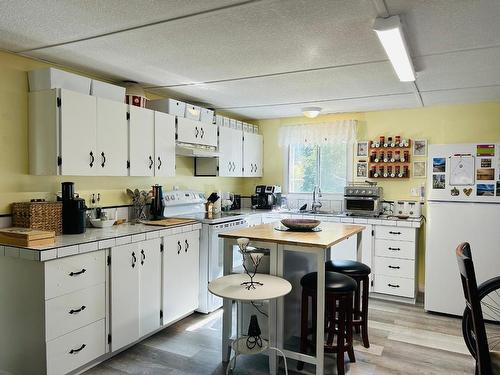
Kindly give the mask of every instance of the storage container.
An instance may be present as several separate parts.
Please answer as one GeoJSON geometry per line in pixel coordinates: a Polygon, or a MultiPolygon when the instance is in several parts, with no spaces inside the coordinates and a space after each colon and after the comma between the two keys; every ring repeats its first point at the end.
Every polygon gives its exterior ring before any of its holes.
{"type": "Polygon", "coordinates": [[[229,128],[230,126],[230,120],[232,119],[225,117],[224,118],[224,126],[229,128]]]}
{"type": "Polygon", "coordinates": [[[233,129],[237,129],[237,120],[233,119],[230,119],[230,127],[233,129]]]}
{"type": "Polygon", "coordinates": [[[224,126],[224,117],[220,115],[216,115],[216,124],[219,126],[224,126]]]}
{"type": "Polygon", "coordinates": [[[236,121],[236,129],[238,130],[242,130],[243,126],[243,122],[241,121],[236,121]]]}
{"type": "Polygon", "coordinates": [[[60,235],[62,232],[62,202],[21,202],[21,203],[12,203],[12,225],[15,227],[29,228],[33,229],[49,231],[54,231],[56,235],[60,235]]]}
{"type": "Polygon", "coordinates": [[[213,124],[214,122],[214,114],[215,114],[213,110],[204,108],[201,108],[201,114],[200,118],[202,122],[210,124],[213,124]]]}
{"type": "Polygon", "coordinates": [[[180,117],[185,117],[186,107],[186,103],[173,99],[164,99],[150,100],[147,104],[147,108],[161,112],[167,113],[173,115],[180,117]]]}
{"type": "Polygon", "coordinates": [[[53,68],[42,68],[44,69],[39,69],[28,72],[29,90],[32,91],[38,91],[59,88],[66,89],[88,95],[90,95],[91,79],[86,77],[53,68]]]}
{"type": "Polygon", "coordinates": [[[96,80],[92,80],[91,83],[91,92],[90,90],[91,95],[98,97],[115,101],[123,103],[125,102],[125,96],[126,88],[108,83],[96,80]]]}
{"type": "Polygon", "coordinates": [[[199,121],[200,121],[201,115],[201,107],[189,104],[186,104],[186,106],[185,117],[192,120],[199,121]]]}

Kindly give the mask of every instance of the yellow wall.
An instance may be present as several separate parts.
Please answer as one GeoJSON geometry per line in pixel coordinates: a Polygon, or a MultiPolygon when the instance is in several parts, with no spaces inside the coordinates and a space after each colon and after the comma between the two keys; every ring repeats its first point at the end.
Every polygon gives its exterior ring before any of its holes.
{"type": "MultiPolygon", "coordinates": [[[[398,135],[412,139],[427,139],[429,143],[451,143],[500,142],[500,102],[442,106],[414,109],[391,110],[372,112],[324,115],[312,120],[304,117],[263,120],[258,122],[261,132],[264,137],[264,176],[260,181],[255,179],[246,182],[244,192],[251,193],[256,183],[287,185],[283,180],[283,150],[278,147],[277,139],[279,128],[286,125],[305,123],[314,123],[350,119],[358,120],[358,140],[365,140],[375,139],[380,135],[398,135]]],[[[379,184],[384,187],[384,198],[388,200],[405,199],[417,199],[410,195],[410,188],[419,186],[427,180],[420,178],[410,178],[406,180],[379,180],[379,184]]],[[[419,242],[419,288],[423,288],[424,277],[425,227],[420,231],[419,242]]],[[[415,160],[425,160],[425,158],[415,158],[415,160]]]]}
{"type": "Polygon", "coordinates": [[[28,174],[28,86],[27,71],[48,66],[44,63],[7,53],[0,52],[0,183],[0,214],[10,213],[9,203],[37,198],[54,199],[54,194],[59,191],[61,181],[75,181],[76,189],[84,198],[88,198],[89,194],[100,192],[102,197],[102,204],[107,205],[130,203],[124,193],[125,188],[129,187],[147,189],[153,184],[157,183],[163,185],[165,189],[171,189],[174,184],[182,188],[197,189],[208,193],[216,189],[232,191],[240,191],[244,179],[227,178],[193,177],[194,170],[193,159],[181,157],[177,159],[177,174],[175,178],[112,177],[78,177],[34,176],[28,174]]]}

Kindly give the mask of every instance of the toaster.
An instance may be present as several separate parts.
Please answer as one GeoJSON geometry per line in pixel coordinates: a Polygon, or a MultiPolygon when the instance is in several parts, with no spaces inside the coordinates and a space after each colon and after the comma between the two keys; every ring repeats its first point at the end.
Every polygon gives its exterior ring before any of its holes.
{"type": "Polygon", "coordinates": [[[407,216],[413,218],[419,218],[422,213],[422,203],[417,201],[396,201],[394,205],[394,216],[407,216]]]}

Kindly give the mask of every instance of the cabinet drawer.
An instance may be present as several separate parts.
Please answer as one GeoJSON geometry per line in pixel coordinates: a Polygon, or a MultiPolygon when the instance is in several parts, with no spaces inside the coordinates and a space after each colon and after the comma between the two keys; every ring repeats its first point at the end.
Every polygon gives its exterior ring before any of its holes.
{"type": "Polygon", "coordinates": [[[413,298],[415,297],[415,283],[414,279],[403,278],[399,277],[375,274],[374,281],[374,292],[404,297],[413,298]]]}
{"type": "Polygon", "coordinates": [[[105,318],[105,283],[74,292],[48,300],[45,304],[46,324],[46,340],[49,341],[77,329],[99,320],[105,318]]]}
{"type": "Polygon", "coordinates": [[[375,239],[384,239],[406,241],[410,241],[415,242],[415,236],[416,230],[413,228],[401,227],[387,226],[377,225],[375,229],[375,239]]]}
{"type": "Polygon", "coordinates": [[[106,350],[105,320],[103,319],[73,332],[51,341],[47,342],[47,373],[52,375],[65,374],[91,361],[104,354],[106,350]]]}
{"type": "Polygon", "coordinates": [[[45,299],[49,299],[94,285],[100,284],[105,282],[105,251],[98,251],[96,252],[82,254],[45,262],[45,299]]]}
{"type": "Polygon", "coordinates": [[[396,241],[376,239],[375,242],[375,256],[409,259],[415,259],[415,242],[400,241],[396,241]]]}
{"type": "Polygon", "coordinates": [[[393,277],[393,276],[405,278],[414,279],[415,275],[415,260],[392,258],[375,256],[375,274],[389,276],[393,277]]]}

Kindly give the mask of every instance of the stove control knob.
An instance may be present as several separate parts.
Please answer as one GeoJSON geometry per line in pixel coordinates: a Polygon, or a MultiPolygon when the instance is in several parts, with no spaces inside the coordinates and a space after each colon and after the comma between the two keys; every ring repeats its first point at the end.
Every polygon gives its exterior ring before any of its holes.
{"type": "Polygon", "coordinates": [[[175,195],[171,195],[171,197],[169,197],[173,200],[175,200],[175,195]]]}
{"type": "Polygon", "coordinates": [[[360,192],[359,189],[356,189],[355,193],[358,194],[360,192]]]}
{"type": "Polygon", "coordinates": [[[362,194],[366,194],[366,190],[362,190],[361,193],[362,194]]]}

